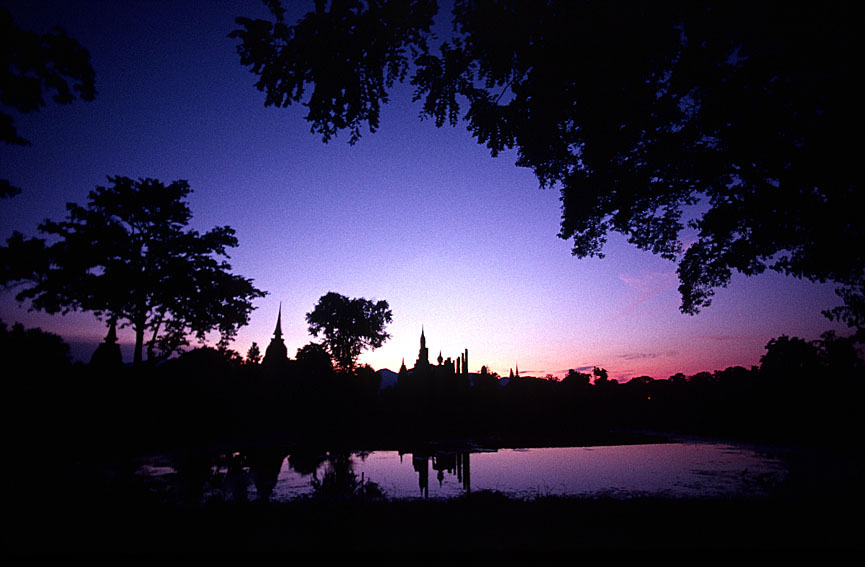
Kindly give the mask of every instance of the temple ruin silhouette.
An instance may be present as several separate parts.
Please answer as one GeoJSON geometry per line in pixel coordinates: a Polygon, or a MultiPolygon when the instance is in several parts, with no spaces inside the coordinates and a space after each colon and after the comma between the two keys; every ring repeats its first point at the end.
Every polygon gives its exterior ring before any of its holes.
{"type": "MultiPolygon", "coordinates": [[[[431,362],[424,329],[422,326],[420,337],[420,344],[417,358],[413,367],[408,369],[403,358],[398,375],[398,384],[406,384],[428,379],[444,378],[448,377],[458,379],[467,385],[472,383],[472,376],[469,372],[469,353],[467,347],[454,359],[449,357],[445,359],[440,351],[435,364],[431,362]]],[[[272,339],[266,349],[262,362],[263,368],[277,368],[288,362],[287,349],[284,342],[281,326],[281,303],[272,339]]],[[[487,374],[487,367],[482,367],[481,374],[487,374]]]]}
{"type": "MultiPolygon", "coordinates": [[[[450,357],[444,360],[441,351],[437,359],[439,367],[447,367],[457,374],[468,375],[468,349],[465,349],[454,362],[450,357]]],[[[431,366],[429,359],[429,350],[426,344],[426,339],[424,330],[422,326],[420,338],[420,347],[417,360],[414,367],[411,372],[420,372],[429,370],[431,366]]]]}
{"type": "Polygon", "coordinates": [[[109,323],[109,330],[103,342],[98,345],[91,357],[90,364],[95,367],[102,368],[116,368],[122,366],[122,357],[116,331],[116,320],[112,318],[109,323]]]}
{"type": "Polygon", "coordinates": [[[398,375],[398,384],[405,385],[410,383],[432,379],[453,379],[468,385],[472,382],[469,371],[468,352],[467,348],[454,359],[449,357],[445,359],[440,351],[435,364],[431,363],[429,357],[429,349],[426,342],[425,332],[422,326],[420,338],[420,346],[416,362],[412,368],[408,369],[403,358],[398,375]]]}
{"type": "Polygon", "coordinates": [[[277,368],[285,366],[288,361],[287,348],[282,337],[281,322],[281,302],[280,304],[276,324],[273,336],[269,344],[266,349],[262,364],[263,368],[277,368]]]}

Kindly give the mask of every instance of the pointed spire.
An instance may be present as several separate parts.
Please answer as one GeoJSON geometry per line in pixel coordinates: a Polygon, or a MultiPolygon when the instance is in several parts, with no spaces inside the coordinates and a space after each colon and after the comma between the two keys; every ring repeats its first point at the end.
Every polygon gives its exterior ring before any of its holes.
{"type": "Polygon", "coordinates": [[[90,364],[96,366],[105,368],[112,367],[116,367],[122,365],[122,357],[116,333],[116,318],[111,318],[109,322],[109,330],[103,342],[99,344],[91,357],[90,364]]]}
{"type": "Polygon", "coordinates": [[[418,357],[416,364],[416,368],[426,368],[430,365],[428,348],[426,346],[426,341],[423,326],[420,339],[420,347],[418,357]]]}
{"type": "Polygon", "coordinates": [[[274,334],[275,339],[282,339],[281,320],[281,301],[279,305],[278,317],[274,334]]]}
{"type": "Polygon", "coordinates": [[[117,342],[116,325],[116,321],[112,318],[110,322],[109,329],[108,333],[104,341],[105,343],[109,344],[113,344],[117,342]]]}
{"type": "Polygon", "coordinates": [[[274,332],[274,336],[271,340],[266,350],[262,362],[262,366],[266,368],[274,368],[280,371],[288,360],[286,347],[282,338],[281,319],[281,301],[280,303],[276,325],[274,332]]]}

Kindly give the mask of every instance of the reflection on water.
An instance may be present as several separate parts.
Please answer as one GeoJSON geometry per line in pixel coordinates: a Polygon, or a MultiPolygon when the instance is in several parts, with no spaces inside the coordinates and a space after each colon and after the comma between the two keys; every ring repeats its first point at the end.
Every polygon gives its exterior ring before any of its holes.
{"type": "MultiPolygon", "coordinates": [[[[411,455],[413,469],[417,472],[420,495],[425,498],[429,497],[429,471],[431,466],[436,475],[439,490],[443,489],[447,472],[450,477],[455,477],[458,485],[464,492],[471,492],[470,471],[470,452],[436,452],[431,454],[425,453],[415,453],[411,455]]],[[[401,462],[403,455],[399,454],[401,462]]],[[[377,467],[381,469],[385,467],[377,467]]]]}
{"type": "Polygon", "coordinates": [[[340,453],[290,451],[286,449],[265,449],[213,455],[193,454],[149,460],[138,473],[167,497],[199,502],[211,500],[238,501],[269,499],[280,501],[312,496],[326,498],[452,498],[472,491],[493,490],[521,499],[542,496],[653,496],[676,497],[763,496],[785,479],[787,472],[780,460],[758,452],[726,444],[700,443],[672,443],[618,446],[520,449],[489,451],[430,451],[406,453],[391,451],[340,453]]]}

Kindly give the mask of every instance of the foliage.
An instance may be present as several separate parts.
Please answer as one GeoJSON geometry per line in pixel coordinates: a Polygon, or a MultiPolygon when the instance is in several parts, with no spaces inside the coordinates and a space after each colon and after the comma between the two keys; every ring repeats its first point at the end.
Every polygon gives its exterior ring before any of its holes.
{"type": "Polygon", "coordinates": [[[313,488],[313,499],[333,501],[342,501],[360,499],[380,500],[384,498],[384,494],[378,484],[357,477],[352,468],[352,463],[349,455],[338,454],[331,457],[321,479],[318,476],[318,471],[314,471],[311,483],[313,488]]]}
{"type": "Polygon", "coordinates": [[[574,369],[570,369],[562,382],[566,387],[573,388],[587,387],[590,383],[591,375],[574,369]]]}
{"type": "Polygon", "coordinates": [[[256,342],[252,342],[252,343],[246,354],[245,362],[248,364],[257,365],[261,363],[262,355],[259,347],[256,342]]]}
{"type": "MultiPolygon", "coordinates": [[[[60,446],[81,448],[77,440],[115,452],[118,447],[179,447],[247,440],[280,439],[299,444],[290,466],[309,475],[320,468],[325,447],[411,446],[420,441],[489,440],[521,446],[538,443],[554,445],[629,442],[634,438],[620,431],[648,430],[711,435],[761,441],[847,445],[862,428],[861,400],[865,383],[865,361],[852,340],[828,334],[812,343],[782,336],[769,342],[760,367],[738,367],[656,380],[642,375],[622,385],[613,380],[589,382],[592,375],[575,370],[563,381],[524,377],[504,382],[488,371],[463,387],[451,381],[445,372],[414,373],[395,387],[382,389],[377,372],[363,365],[353,373],[330,373],[329,355],[316,343],[300,349],[295,366],[267,378],[258,366],[243,364],[237,352],[206,347],[192,350],[163,364],[106,372],[92,365],[70,364],[67,346],[56,336],[16,325],[9,331],[0,321],[0,348],[10,371],[4,383],[12,393],[4,422],[16,432],[15,441],[41,451],[47,440],[66,439],[60,446]]],[[[318,477],[319,495],[339,498],[374,494],[351,477],[350,463],[340,463],[348,467],[318,477]]]]}
{"type": "Polygon", "coordinates": [[[380,103],[388,101],[387,89],[397,81],[405,80],[409,62],[407,50],[414,58],[426,49],[426,34],[435,13],[435,4],[426,0],[365,3],[356,1],[334,2],[328,8],[324,2],[316,2],[315,10],[307,14],[296,25],[288,26],[284,19],[285,11],[277,0],[266,2],[275,18],[274,23],[240,17],[236,20],[244,29],[235,30],[229,36],[242,40],[238,52],[244,65],[248,65],[261,77],[255,86],[266,93],[265,105],[285,107],[302,100],[308,83],[316,84],[309,98],[307,119],[313,124],[312,131],[320,133],[326,142],[341,130],[350,129],[352,144],[360,138],[360,126],[366,122],[373,133],[379,125],[380,103]]]}
{"type": "Polygon", "coordinates": [[[304,101],[313,130],[328,140],[339,130],[349,129],[354,143],[364,122],[377,129],[379,104],[388,100],[387,87],[407,74],[407,55],[412,54],[414,98],[422,103],[421,115],[442,124],[464,120],[471,133],[494,154],[515,148],[518,166],[531,168],[542,186],[561,190],[562,214],[560,237],[571,240],[576,257],[601,256],[609,231],[622,233],[632,244],[678,263],[682,312],[693,314],[710,304],[715,289],[728,285],[734,271],[753,276],[770,269],[801,278],[837,282],[844,305],[825,314],[860,329],[864,326],[865,237],[856,204],[862,188],[855,148],[863,117],[856,84],[861,39],[852,3],[825,3],[794,11],[769,3],[679,1],[658,3],[455,0],[452,34],[432,50],[432,15],[438,10],[434,1],[321,2],[295,25],[288,25],[278,1],[268,1],[274,22],[237,18],[240,61],[260,77],[256,86],[267,94],[266,104],[282,106],[304,101]]]}
{"type": "Polygon", "coordinates": [[[760,370],[766,375],[782,377],[783,379],[801,381],[812,378],[820,368],[820,358],[818,345],[799,338],[783,335],[769,341],[766,346],[766,353],[760,357],[760,370]]]}
{"type": "Polygon", "coordinates": [[[385,330],[385,326],[392,321],[392,314],[386,300],[373,301],[362,298],[349,298],[337,293],[330,292],[320,298],[312,311],[306,314],[310,334],[316,337],[323,334],[322,345],[330,355],[336,367],[347,372],[354,369],[357,358],[364,349],[377,349],[391,336],[385,330]]]}
{"type": "Polygon", "coordinates": [[[296,355],[296,363],[301,373],[305,375],[316,376],[329,376],[333,371],[332,358],[324,346],[318,343],[312,342],[298,348],[296,355]]]}
{"type": "MultiPolygon", "coordinates": [[[[0,113],[0,138],[4,143],[25,146],[30,142],[21,136],[14,126],[12,116],[6,112],[5,107],[21,113],[33,113],[46,105],[45,97],[49,95],[56,104],[69,104],[77,98],[89,101],[95,98],[95,73],[91,66],[89,53],[75,40],[67,36],[63,29],[55,28],[43,35],[17,27],[8,10],[0,9],[0,103],[5,108],[0,113]]],[[[0,197],[10,197],[21,191],[5,179],[0,179],[0,197]]]]}
{"type": "Polygon", "coordinates": [[[35,370],[48,371],[54,371],[66,369],[71,366],[70,347],[61,337],[38,328],[25,329],[21,323],[15,323],[9,329],[4,321],[0,320],[0,357],[4,362],[4,367],[14,375],[20,371],[31,372],[35,370]]]}
{"type": "Polygon", "coordinates": [[[26,239],[16,232],[0,250],[0,283],[23,285],[16,298],[20,302],[30,301],[30,308],[52,313],[88,310],[104,320],[122,322],[136,331],[135,364],[142,362],[146,331],[148,360],[164,359],[187,344],[187,336],[192,335],[203,341],[208,332],[215,330],[221,334],[219,345],[223,348],[248,320],[252,300],[266,294],[253,286],[251,280],[230,273],[227,249],[238,245],[232,228],[227,226],[217,227],[203,234],[186,228],[192,216],[186,198],[191,189],[186,181],[180,180],[167,185],[155,179],[134,180],[124,177],[109,177],[110,186],[97,188],[89,193],[87,206],[67,203],[68,217],[60,222],[47,220],[39,226],[39,231],[54,238],[50,243],[38,238],[26,239]]]}
{"type": "Polygon", "coordinates": [[[225,348],[215,348],[204,345],[187,351],[165,363],[164,367],[167,373],[172,374],[182,379],[194,382],[197,377],[204,377],[202,381],[207,381],[213,383],[217,382],[217,378],[226,379],[235,371],[243,366],[243,360],[239,353],[231,349],[225,348]]]}
{"type": "Polygon", "coordinates": [[[594,385],[601,385],[610,383],[607,370],[599,367],[594,367],[592,373],[594,380],[594,385]]]}

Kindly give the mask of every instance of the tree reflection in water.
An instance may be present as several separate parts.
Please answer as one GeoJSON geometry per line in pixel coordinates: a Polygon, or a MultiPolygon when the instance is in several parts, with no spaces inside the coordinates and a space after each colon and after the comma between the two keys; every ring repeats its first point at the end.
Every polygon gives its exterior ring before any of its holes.
{"type": "Polygon", "coordinates": [[[247,458],[249,466],[259,499],[264,500],[269,499],[278,480],[282,465],[288,454],[280,449],[259,449],[250,450],[247,458]]]}
{"type": "Polygon", "coordinates": [[[185,453],[174,457],[172,465],[178,480],[176,485],[180,493],[179,497],[185,504],[198,505],[210,500],[233,502],[248,502],[250,484],[254,485],[257,500],[265,501],[271,499],[282,471],[283,463],[287,461],[289,467],[303,477],[310,477],[311,498],[331,500],[364,499],[383,499],[385,495],[379,486],[354,471],[351,452],[329,453],[314,450],[289,452],[283,449],[254,448],[243,452],[221,453],[185,453]]]}
{"type": "Polygon", "coordinates": [[[330,456],[321,479],[319,479],[317,470],[313,474],[312,482],[313,492],[313,497],[326,500],[380,499],[385,497],[380,487],[375,483],[365,479],[362,474],[360,479],[354,471],[350,453],[339,453],[330,456]]]}
{"type": "Polygon", "coordinates": [[[186,453],[175,457],[172,465],[179,480],[180,499],[187,504],[200,504],[205,500],[213,499],[234,502],[245,502],[249,500],[249,489],[250,483],[254,484],[258,500],[268,500],[271,496],[278,480],[282,465],[288,455],[285,450],[256,448],[245,452],[217,453],[186,453]]]}

